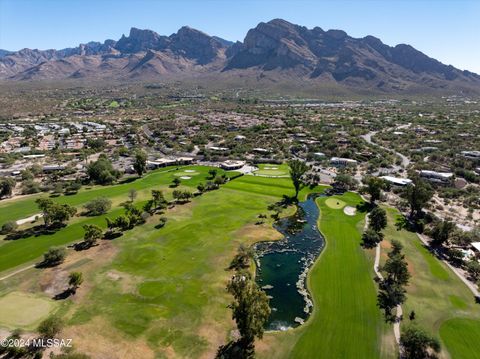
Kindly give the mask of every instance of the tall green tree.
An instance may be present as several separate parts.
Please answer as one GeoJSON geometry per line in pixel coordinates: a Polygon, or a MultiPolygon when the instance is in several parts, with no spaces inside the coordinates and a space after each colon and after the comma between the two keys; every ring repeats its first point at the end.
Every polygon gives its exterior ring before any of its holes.
{"type": "Polygon", "coordinates": [[[241,337],[239,344],[242,351],[242,358],[254,358],[254,346],[255,338],[262,339],[264,331],[264,326],[270,315],[271,311],[269,304],[269,300],[266,294],[255,282],[251,277],[250,272],[241,270],[243,271],[237,271],[230,281],[227,286],[227,291],[233,296],[234,300],[230,305],[232,312],[232,317],[235,321],[241,337]]]}
{"type": "Polygon", "coordinates": [[[414,220],[431,199],[434,193],[432,188],[429,184],[418,177],[414,177],[411,184],[408,184],[403,191],[401,196],[407,201],[410,208],[410,218],[414,220]]]}
{"type": "Polygon", "coordinates": [[[374,231],[379,232],[386,228],[387,224],[387,218],[386,211],[382,208],[377,206],[373,208],[373,209],[369,214],[368,218],[369,222],[369,227],[373,229],[374,231]]]}
{"type": "Polygon", "coordinates": [[[381,196],[382,190],[386,189],[386,182],[382,179],[378,177],[370,176],[369,176],[365,178],[364,177],[363,182],[365,186],[361,188],[361,192],[366,193],[370,195],[370,200],[371,204],[373,204],[378,200],[379,200],[381,196]]]}
{"type": "Polygon", "coordinates": [[[304,174],[308,171],[308,167],[306,163],[300,160],[289,160],[288,164],[290,168],[290,175],[293,185],[295,189],[295,199],[298,199],[298,194],[305,184],[304,185],[303,178],[304,174]]]}
{"type": "Polygon", "coordinates": [[[445,244],[453,233],[456,227],[456,225],[452,222],[447,220],[443,220],[436,223],[431,231],[430,236],[432,237],[434,245],[441,245],[445,244]]]}
{"type": "Polygon", "coordinates": [[[385,281],[403,286],[407,285],[410,278],[410,274],[408,270],[408,265],[406,261],[405,256],[402,252],[403,247],[400,241],[392,240],[392,250],[388,253],[388,257],[382,269],[387,273],[385,281]]]}
{"type": "Polygon", "coordinates": [[[403,357],[406,359],[431,359],[436,357],[431,353],[439,353],[441,348],[440,342],[434,337],[430,335],[422,329],[411,325],[405,328],[402,333],[400,339],[400,343],[403,350],[403,357]]]}
{"type": "Polygon", "coordinates": [[[84,242],[88,248],[96,244],[97,240],[101,238],[103,233],[102,229],[98,226],[93,224],[87,224],[83,226],[84,231],[84,242]]]}
{"type": "Polygon", "coordinates": [[[372,229],[373,228],[369,228],[363,232],[362,237],[362,246],[365,248],[373,248],[377,246],[383,239],[383,236],[381,232],[378,232],[372,229]]]}
{"type": "Polygon", "coordinates": [[[392,312],[395,307],[405,302],[406,298],[406,290],[405,288],[409,281],[410,275],[405,257],[402,252],[403,247],[401,243],[393,239],[392,244],[392,249],[388,254],[388,258],[383,267],[382,270],[385,274],[385,278],[379,282],[379,292],[377,297],[378,305],[384,312],[387,320],[393,319],[392,312]]]}
{"type": "Polygon", "coordinates": [[[136,173],[141,177],[146,171],[147,166],[146,165],[147,159],[147,155],[144,151],[140,150],[137,150],[135,154],[135,158],[134,160],[133,167],[136,173]]]}
{"type": "Polygon", "coordinates": [[[121,175],[119,171],[113,168],[112,164],[105,154],[101,154],[97,161],[89,163],[87,167],[87,173],[91,181],[98,184],[105,185],[111,184],[117,180],[121,175]]]}
{"type": "Polygon", "coordinates": [[[167,202],[164,196],[162,191],[158,190],[152,190],[151,193],[152,194],[153,206],[156,208],[164,209],[167,205],[167,202]]]}
{"type": "Polygon", "coordinates": [[[44,222],[46,227],[49,227],[55,224],[59,224],[68,221],[70,217],[74,216],[76,212],[76,208],[65,204],[60,204],[55,202],[50,199],[44,198],[37,198],[36,202],[39,208],[42,212],[44,222]]]}

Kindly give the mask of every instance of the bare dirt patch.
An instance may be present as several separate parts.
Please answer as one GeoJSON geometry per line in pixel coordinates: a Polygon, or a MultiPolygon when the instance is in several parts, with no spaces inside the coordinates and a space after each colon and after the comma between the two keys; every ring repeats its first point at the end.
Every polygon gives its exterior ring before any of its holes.
{"type": "Polygon", "coordinates": [[[252,244],[256,242],[261,241],[267,240],[268,241],[279,240],[283,238],[282,234],[276,230],[268,224],[257,225],[253,224],[248,224],[236,232],[236,237],[242,238],[248,242],[248,244],[252,244]]]}
{"type": "Polygon", "coordinates": [[[115,330],[107,323],[98,317],[85,324],[67,327],[61,334],[60,337],[69,338],[74,338],[74,346],[79,351],[97,359],[136,359],[140,358],[145,359],[155,358],[155,354],[145,341],[141,339],[131,340],[127,339],[115,330]]]}

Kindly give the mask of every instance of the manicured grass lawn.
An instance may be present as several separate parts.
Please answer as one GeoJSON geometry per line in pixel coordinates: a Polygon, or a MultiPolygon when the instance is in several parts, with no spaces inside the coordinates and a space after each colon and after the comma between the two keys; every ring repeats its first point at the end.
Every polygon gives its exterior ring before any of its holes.
{"type": "Polygon", "coordinates": [[[284,164],[259,164],[257,165],[259,169],[260,170],[255,171],[255,175],[269,176],[274,177],[288,177],[289,175],[289,167],[286,163],[284,164]]]}
{"type": "Polygon", "coordinates": [[[82,217],[65,227],[52,234],[48,234],[7,241],[1,246],[0,255],[0,272],[8,270],[13,268],[36,260],[40,261],[42,255],[51,247],[65,245],[82,239],[84,234],[83,225],[88,224],[96,224],[103,228],[106,228],[105,216],[112,218],[122,213],[123,209],[116,208],[108,214],[95,217],[82,217]]]}
{"type": "MultiPolygon", "coordinates": [[[[142,177],[131,182],[110,186],[87,186],[82,189],[75,195],[66,196],[64,195],[53,199],[59,203],[65,203],[74,206],[80,206],[91,200],[99,197],[116,198],[122,198],[126,201],[129,190],[134,189],[138,191],[138,199],[145,198],[149,193],[151,188],[159,186],[166,186],[172,183],[173,179],[177,177],[175,173],[182,173],[181,176],[189,174],[185,170],[192,170],[195,175],[189,180],[182,180],[181,184],[185,186],[195,187],[201,182],[205,183],[207,181],[208,171],[212,167],[198,166],[182,166],[177,171],[176,167],[170,167],[164,168],[150,172],[142,177]]],[[[39,194],[19,199],[0,202],[0,225],[8,221],[21,219],[39,213],[38,208],[35,202],[36,198],[44,196],[47,197],[47,194],[39,194]]],[[[216,168],[218,175],[225,173],[223,170],[216,168]]],[[[229,172],[228,175],[232,176],[236,172],[229,172]]]]}
{"type": "MultiPolygon", "coordinates": [[[[280,199],[283,194],[294,194],[291,184],[283,179],[256,179],[252,176],[245,176],[228,183],[219,190],[206,193],[186,205],[179,205],[165,213],[169,221],[164,228],[155,229],[159,216],[152,217],[145,225],[139,226],[111,242],[120,251],[115,260],[87,277],[88,286],[91,290],[85,300],[77,302],[67,317],[71,327],[88,326],[96,317],[109,324],[112,333],[121,333],[121,340],[143,340],[161,357],[172,352],[181,357],[195,357],[206,351],[213,353],[219,345],[225,342],[225,335],[233,328],[227,305],[231,299],[225,290],[225,284],[231,274],[225,270],[239,244],[268,239],[279,235],[271,226],[271,219],[263,226],[253,226],[259,213],[267,213],[267,206],[280,199]],[[121,276],[115,281],[109,274],[113,271],[121,276]]],[[[105,227],[104,217],[114,217],[124,210],[116,206],[108,215],[97,217],[76,217],[64,228],[52,235],[46,235],[5,242],[0,253],[0,272],[38,259],[51,245],[62,245],[82,239],[84,223],[95,223],[105,227]]],[[[116,194],[115,201],[127,200],[128,186],[138,189],[139,195],[136,204],[140,205],[153,188],[167,190],[167,199],[172,189],[168,187],[177,171],[152,175],[128,184],[101,188],[103,197],[116,194]],[[139,184],[147,186],[140,189],[139,184]]],[[[205,179],[209,168],[198,167],[193,169],[200,174],[187,181],[182,181],[182,186],[194,186],[205,179]]],[[[90,336],[90,342],[96,340],[98,332],[88,330],[81,335],[90,336]]],[[[67,197],[70,201],[77,196],[67,197]]]]}
{"type": "Polygon", "coordinates": [[[225,270],[239,244],[248,238],[269,239],[268,225],[260,227],[254,226],[247,233],[242,228],[255,221],[258,214],[266,211],[266,207],[279,198],[266,195],[256,195],[227,187],[208,193],[196,199],[190,204],[176,207],[173,211],[166,211],[168,222],[164,228],[155,230],[154,223],[135,228],[116,241],[121,250],[112,264],[104,268],[95,278],[96,285],[85,302],[74,314],[70,322],[71,325],[81,325],[98,316],[106,318],[114,328],[132,338],[144,338],[160,357],[166,354],[166,347],[178,357],[198,357],[207,350],[217,349],[209,341],[224,342],[226,333],[233,327],[227,305],[231,299],[225,290],[225,285],[231,273],[225,270]],[[113,270],[122,278],[114,282],[106,275],[113,270]],[[208,329],[209,336],[199,334],[208,329]],[[253,237],[248,235],[252,230],[253,237]]]}
{"type": "Polygon", "coordinates": [[[448,320],[441,325],[440,332],[441,337],[448,349],[452,358],[457,359],[476,359],[480,358],[480,352],[478,349],[478,343],[480,336],[480,320],[464,319],[457,319],[448,320]]]}
{"type": "MultiPolygon", "coordinates": [[[[227,184],[227,187],[250,193],[275,195],[280,197],[284,195],[293,196],[294,194],[294,190],[290,178],[276,178],[258,177],[249,175],[245,175],[227,184]]],[[[309,189],[305,188],[302,192],[307,193],[309,189]]]]}
{"type": "MultiPolygon", "coordinates": [[[[335,209],[328,206],[325,198],[319,198],[318,203],[321,210],[319,227],[326,239],[326,246],[319,259],[312,269],[308,279],[308,284],[314,298],[314,312],[304,327],[300,331],[300,336],[289,357],[296,358],[380,358],[382,319],[376,304],[376,291],[371,272],[371,266],[360,244],[359,222],[364,221],[364,214],[359,213],[354,216],[346,216],[341,209],[335,209]]],[[[351,193],[338,197],[336,196],[328,199],[338,199],[353,207],[361,201],[359,196],[351,193]]]]}
{"type": "Polygon", "coordinates": [[[0,325],[9,328],[16,328],[31,329],[41,321],[47,317],[57,306],[53,300],[22,292],[18,292],[11,292],[0,298],[0,325]]]}
{"type": "MultiPolygon", "coordinates": [[[[100,196],[109,198],[114,202],[114,207],[109,214],[97,217],[81,217],[73,219],[66,228],[61,229],[53,234],[28,237],[12,241],[2,241],[0,256],[0,272],[39,259],[45,251],[52,246],[64,245],[81,239],[84,232],[82,228],[84,224],[96,224],[105,228],[105,217],[114,217],[120,214],[122,210],[115,207],[119,203],[127,200],[129,189],[136,189],[138,193],[135,203],[140,206],[142,201],[150,196],[151,189],[164,189],[168,199],[172,189],[168,187],[178,171],[174,168],[173,170],[160,170],[152,172],[139,179],[128,183],[104,187],[96,186],[90,190],[84,189],[75,195],[58,197],[52,200],[59,203],[67,203],[74,206],[80,206],[89,201],[100,196]]],[[[38,212],[37,206],[34,201],[40,196],[35,196],[16,201],[4,202],[0,208],[0,218],[15,219],[24,218],[38,212]]],[[[182,180],[180,188],[189,187],[193,191],[198,183],[207,181],[209,167],[195,166],[182,167],[181,171],[190,170],[198,174],[187,180],[182,180]]],[[[219,174],[225,173],[218,169],[219,174]]],[[[82,212],[80,207],[78,212],[82,212]]]]}
{"type": "MultiPolygon", "coordinates": [[[[398,211],[390,208],[386,210],[388,215],[388,225],[385,235],[386,240],[397,239],[404,245],[404,250],[411,274],[407,295],[407,301],[403,307],[406,319],[411,310],[415,310],[417,324],[423,327],[428,331],[441,339],[443,346],[453,359],[474,358],[475,356],[465,356],[466,353],[480,353],[480,319],[480,307],[476,303],[473,295],[464,284],[449,268],[426,249],[415,234],[407,231],[397,231],[394,225],[398,211]],[[468,340],[468,348],[464,348],[464,340],[459,338],[470,338],[474,336],[475,340],[468,340]],[[476,319],[470,321],[462,318],[476,319]]],[[[383,260],[387,251],[383,250],[383,260]]],[[[403,323],[407,324],[409,320],[405,319],[403,323]]]]}

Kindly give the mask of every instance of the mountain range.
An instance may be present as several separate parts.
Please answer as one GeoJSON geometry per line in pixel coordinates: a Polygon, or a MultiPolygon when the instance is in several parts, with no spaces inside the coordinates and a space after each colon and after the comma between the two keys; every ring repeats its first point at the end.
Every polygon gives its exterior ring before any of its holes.
{"type": "Polygon", "coordinates": [[[242,78],[257,82],[278,81],[315,86],[338,86],[352,89],[382,92],[400,92],[431,90],[480,94],[480,76],[472,72],[460,70],[431,58],[409,45],[401,44],[391,47],[372,35],[355,39],[342,30],[322,30],[319,26],[311,29],[278,19],[259,24],[247,32],[243,42],[231,42],[186,26],[169,36],[158,35],[155,31],[132,28],[128,36],[123,35],[118,41],[91,42],[72,48],[57,50],[24,49],[14,52],[0,50],[0,80],[10,81],[82,79],[132,81],[156,81],[164,79],[207,78],[217,80],[242,78]]]}

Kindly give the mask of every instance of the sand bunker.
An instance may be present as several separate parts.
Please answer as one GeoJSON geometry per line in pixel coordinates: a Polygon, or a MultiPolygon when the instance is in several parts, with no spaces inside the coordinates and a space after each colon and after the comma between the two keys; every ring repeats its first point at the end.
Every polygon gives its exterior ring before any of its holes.
{"type": "Polygon", "coordinates": [[[197,171],[193,170],[185,170],[184,172],[190,173],[195,172],[197,171]]]}
{"type": "Polygon", "coordinates": [[[344,213],[349,216],[354,216],[356,213],[356,208],[354,207],[349,206],[345,206],[344,209],[344,213]]]}
{"type": "Polygon", "coordinates": [[[186,180],[191,179],[191,177],[189,176],[182,176],[179,178],[186,180]]]}

